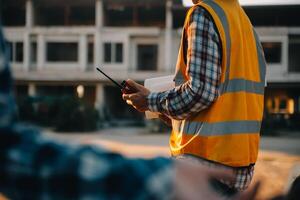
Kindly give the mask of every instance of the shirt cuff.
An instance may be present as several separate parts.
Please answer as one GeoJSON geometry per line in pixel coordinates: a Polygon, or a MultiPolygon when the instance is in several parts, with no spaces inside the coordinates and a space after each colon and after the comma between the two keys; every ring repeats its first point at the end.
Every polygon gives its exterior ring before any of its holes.
{"type": "Polygon", "coordinates": [[[150,111],[155,112],[160,112],[159,106],[160,108],[159,101],[159,93],[152,92],[154,93],[150,93],[147,97],[148,107],[150,111]]]}

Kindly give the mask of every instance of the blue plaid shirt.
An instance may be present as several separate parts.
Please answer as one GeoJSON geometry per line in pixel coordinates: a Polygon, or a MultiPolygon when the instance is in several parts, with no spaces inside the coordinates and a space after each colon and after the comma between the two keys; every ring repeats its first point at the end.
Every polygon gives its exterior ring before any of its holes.
{"type": "Polygon", "coordinates": [[[198,113],[212,104],[219,96],[219,85],[221,74],[221,48],[219,34],[209,13],[201,7],[197,7],[193,12],[190,18],[188,30],[183,30],[187,33],[185,38],[183,38],[187,46],[186,56],[188,73],[190,77],[190,80],[183,84],[169,91],[156,93],[151,93],[148,97],[148,106],[150,111],[163,113],[174,119],[183,120],[196,113],[198,113]]]}
{"type": "Polygon", "coordinates": [[[11,199],[111,199],[168,199],[172,193],[172,179],[174,171],[172,163],[169,159],[163,158],[157,158],[149,160],[141,159],[128,159],[118,154],[109,152],[100,148],[86,145],[63,144],[56,141],[52,141],[44,136],[36,129],[17,124],[15,120],[16,107],[12,91],[12,84],[11,73],[9,67],[8,58],[2,31],[0,26],[0,192],[11,199]]]}

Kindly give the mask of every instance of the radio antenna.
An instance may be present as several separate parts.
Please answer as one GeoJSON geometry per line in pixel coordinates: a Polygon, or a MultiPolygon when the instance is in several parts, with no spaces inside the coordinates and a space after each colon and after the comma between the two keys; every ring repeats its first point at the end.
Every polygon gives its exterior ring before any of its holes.
{"type": "Polygon", "coordinates": [[[96,69],[111,81],[122,90],[123,88],[121,85],[110,77],[101,70],[98,68],[96,68],[96,69]]]}

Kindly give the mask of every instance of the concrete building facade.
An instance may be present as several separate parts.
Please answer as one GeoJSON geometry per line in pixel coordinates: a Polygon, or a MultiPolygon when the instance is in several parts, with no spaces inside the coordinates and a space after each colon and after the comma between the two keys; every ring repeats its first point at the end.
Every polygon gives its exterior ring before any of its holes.
{"type": "MultiPolygon", "coordinates": [[[[80,90],[83,97],[100,110],[106,109],[117,118],[131,117],[129,109],[122,102],[119,91],[114,86],[94,69],[99,66],[119,82],[128,78],[141,82],[146,78],[169,75],[174,72],[184,18],[187,8],[183,7],[181,0],[146,0],[142,1],[130,0],[2,0],[0,4],[4,31],[10,47],[12,65],[16,82],[17,95],[37,96],[42,95],[60,95],[62,91],[76,96],[80,90]]],[[[266,93],[266,112],[287,119],[300,113],[300,23],[298,19],[300,11],[300,5],[261,6],[247,5],[245,10],[255,26],[262,41],[268,64],[267,74],[268,86],[266,93]]]]}

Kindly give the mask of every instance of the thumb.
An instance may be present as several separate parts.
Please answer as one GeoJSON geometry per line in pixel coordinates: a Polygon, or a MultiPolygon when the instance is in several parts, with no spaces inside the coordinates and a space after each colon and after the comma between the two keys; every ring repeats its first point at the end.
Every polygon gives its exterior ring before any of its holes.
{"type": "Polygon", "coordinates": [[[132,87],[137,90],[139,91],[143,89],[144,87],[136,82],[130,79],[129,78],[126,82],[132,87]]]}

